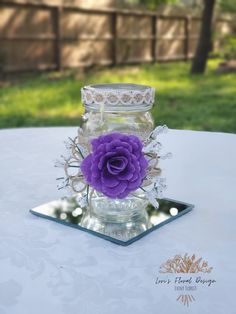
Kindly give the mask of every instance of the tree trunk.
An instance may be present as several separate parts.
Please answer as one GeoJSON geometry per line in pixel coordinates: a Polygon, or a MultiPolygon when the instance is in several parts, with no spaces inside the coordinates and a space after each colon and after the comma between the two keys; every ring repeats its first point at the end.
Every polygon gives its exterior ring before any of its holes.
{"type": "Polygon", "coordinates": [[[202,23],[201,28],[200,35],[197,48],[195,54],[192,64],[191,72],[192,74],[199,73],[204,73],[208,56],[211,46],[211,28],[213,13],[214,8],[215,0],[204,0],[204,6],[202,18],[202,23]]]}

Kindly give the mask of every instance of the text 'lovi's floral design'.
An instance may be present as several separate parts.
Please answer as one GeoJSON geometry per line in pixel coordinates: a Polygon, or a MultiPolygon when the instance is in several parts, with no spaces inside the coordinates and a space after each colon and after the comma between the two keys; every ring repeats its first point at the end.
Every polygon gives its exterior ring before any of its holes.
{"type": "Polygon", "coordinates": [[[112,134],[103,135],[91,141],[92,147],[92,153],[87,156],[81,163],[81,170],[87,183],[96,190],[111,198],[124,198],[131,192],[136,190],[141,186],[142,182],[146,175],[148,166],[148,163],[142,151],[143,145],[139,138],[134,135],[127,135],[119,133],[110,133],[112,134]]]}

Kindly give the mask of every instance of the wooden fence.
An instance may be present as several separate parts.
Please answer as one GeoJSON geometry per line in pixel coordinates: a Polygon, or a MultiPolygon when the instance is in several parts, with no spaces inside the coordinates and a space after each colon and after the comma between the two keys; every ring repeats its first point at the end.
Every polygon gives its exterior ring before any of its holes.
{"type": "MultiPolygon", "coordinates": [[[[79,67],[94,65],[109,65],[177,60],[187,60],[193,57],[198,39],[201,21],[200,17],[162,15],[150,12],[108,9],[99,10],[84,9],[73,6],[57,6],[42,4],[17,3],[2,0],[0,7],[0,69],[4,72],[31,70],[48,70],[53,69],[60,70],[64,68],[79,67]]],[[[214,23],[215,30],[222,35],[233,32],[234,23],[230,20],[217,19],[214,23]]]]}

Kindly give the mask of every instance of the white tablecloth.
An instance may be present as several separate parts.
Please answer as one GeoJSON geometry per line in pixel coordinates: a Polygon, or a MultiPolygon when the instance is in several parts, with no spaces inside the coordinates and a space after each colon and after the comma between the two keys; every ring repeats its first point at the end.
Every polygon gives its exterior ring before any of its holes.
{"type": "Polygon", "coordinates": [[[235,251],[236,245],[236,135],[229,134],[185,131],[171,131],[166,135],[162,135],[162,141],[166,150],[173,152],[173,159],[161,162],[168,181],[168,189],[165,196],[171,198],[195,204],[193,211],[146,236],[128,247],[122,247],[81,231],[36,217],[29,213],[29,209],[41,204],[61,197],[63,193],[57,190],[55,179],[62,170],[55,168],[53,161],[64,152],[63,140],[76,134],[76,128],[28,128],[30,129],[0,130],[0,307],[0,314],[73,314],[94,313],[151,314],[188,313],[231,314],[236,313],[236,299],[235,295],[236,281],[235,251]],[[193,254],[206,260],[213,270],[210,276],[217,281],[212,287],[199,288],[193,293],[195,300],[189,307],[175,300],[178,295],[174,287],[154,284],[161,264],[177,254],[183,255],[184,253],[193,254]]]}

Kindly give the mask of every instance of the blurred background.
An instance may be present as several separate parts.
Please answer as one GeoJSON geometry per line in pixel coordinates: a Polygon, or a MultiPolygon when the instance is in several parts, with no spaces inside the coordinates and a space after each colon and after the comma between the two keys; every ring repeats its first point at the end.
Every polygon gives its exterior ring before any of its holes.
{"type": "Polygon", "coordinates": [[[126,82],[150,85],[156,88],[156,102],[153,112],[156,124],[166,123],[170,128],[217,131],[236,133],[236,0],[149,0],[1,0],[0,7],[0,128],[43,126],[79,125],[83,109],[80,96],[80,87],[93,83],[105,83],[126,82]]]}

